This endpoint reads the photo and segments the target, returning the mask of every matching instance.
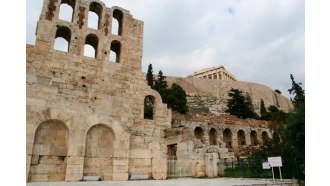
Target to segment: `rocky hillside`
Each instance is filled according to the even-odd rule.
[[[187,94],[188,105],[190,111],[198,113],[203,112],[210,112],[216,115],[219,115],[225,111],[228,97],[228,91],[232,88],[238,89],[249,95],[251,98],[256,112],[259,113],[260,102],[262,98],[265,103],[266,108],[271,105],[274,105],[278,107],[282,110],[286,112],[293,108],[291,101],[282,95],[275,92],[270,88],[264,85],[253,83],[243,82],[237,81],[215,80],[198,78],[166,77],[169,86],[174,83],[175,83],[183,87]]]

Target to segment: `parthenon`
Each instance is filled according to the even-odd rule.
[[[220,66],[218,67],[206,68],[201,70],[197,72],[194,72],[194,74],[187,77],[195,77],[207,79],[215,79],[222,80],[237,81],[236,78],[225,69],[224,66]]]

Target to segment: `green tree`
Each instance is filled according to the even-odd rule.
[[[232,87],[228,93],[229,98],[227,104],[228,109],[225,112],[238,117],[239,118],[244,118],[242,119],[249,118],[255,118],[257,114],[255,112],[254,114],[252,102],[248,95],[246,98],[243,94],[243,92],[237,89],[233,89]]]
[[[250,149],[247,153],[249,154],[249,158],[252,159],[258,158],[261,159],[266,159],[271,156],[282,156],[283,159],[289,159],[293,160],[286,165],[286,169],[292,172],[297,172],[297,177],[304,180],[305,164],[305,95],[300,83],[296,83],[292,75],[290,75],[292,83],[292,87],[287,91],[295,97],[292,100],[294,107],[294,109],[288,113],[285,113],[273,105],[268,108],[270,115],[270,127],[271,131],[275,134],[272,139],[267,139],[267,141],[259,148]]]
[[[300,83],[296,83],[292,74],[290,74],[290,77],[292,82],[292,86],[293,87],[288,90],[290,94],[294,95],[293,101],[294,109],[291,113],[290,111],[287,121],[287,127],[285,131],[285,134],[284,139],[288,144],[288,146],[294,157],[296,157],[298,162],[300,166],[301,171],[304,172],[305,168],[305,112],[305,95],[304,91],[300,85],[302,84]]]
[[[153,69],[152,64],[149,64],[148,69],[146,76],[146,81],[147,79],[148,85],[152,88],[154,88],[154,84]]]
[[[147,73],[146,78],[150,87],[155,90],[159,93],[161,97],[163,102],[166,103],[169,108],[182,114],[184,114],[189,111],[188,110],[186,95],[186,93],[181,86],[180,86],[176,84],[172,84],[171,88],[168,88],[166,78],[161,70],[159,71],[158,76],[156,80],[153,78],[152,70],[152,66],[153,65],[149,64]],[[148,119],[152,119],[153,109],[152,111],[153,105],[153,100],[147,97],[145,101],[145,112],[144,110],[145,115],[144,117]]]
[[[279,94],[281,94],[281,91],[277,89],[275,89],[275,92]]]
[[[167,85],[166,76],[164,76],[161,70],[160,70],[158,74],[158,77],[154,84],[154,89],[159,92],[159,91],[163,91],[161,90],[167,89],[168,86]]]
[[[268,120],[270,116],[270,114],[268,113],[266,108],[265,107],[264,101],[265,100],[261,99],[260,106],[260,119],[264,120]]]
[[[164,102],[168,104],[169,107],[178,112],[182,114],[185,114],[188,110],[187,104],[186,93],[181,86],[177,85],[178,84],[173,83],[170,89],[167,89],[167,92],[165,96],[164,97]]]

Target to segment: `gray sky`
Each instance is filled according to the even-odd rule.
[[[133,17],[144,22],[144,46],[142,62],[143,66],[142,71],[146,72],[149,62],[153,65],[155,75],[161,69],[166,76],[176,76],[185,77],[203,68],[223,65],[228,71],[241,81],[258,83],[266,85],[273,89],[279,89],[284,96],[289,96],[287,91],[291,86],[290,73],[294,75],[296,82],[302,82],[304,87],[305,81],[305,1],[301,0],[203,0],[135,0],[103,0],[107,7],[119,6],[130,11]],[[28,0],[26,6],[26,38],[28,44],[34,44],[36,23],[39,17],[43,0]]]

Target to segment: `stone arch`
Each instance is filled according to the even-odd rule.
[[[210,145],[217,145],[217,135],[218,137],[217,130],[215,128],[211,128],[211,130],[209,132],[209,139]]]
[[[253,129],[250,133],[250,138],[251,146],[257,146],[258,144],[257,132],[254,130]]]
[[[226,128],[223,132],[223,140],[225,143],[225,147],[228,148],[232,148],[232,133],[230,129],[228,128]]]
[[[246,145],[245,133],[244,130],[240,130],[237,132],[237,136],[238,146],[241,146]]]
[[[115,40],[111,42],[110,53],[110,61],[118,63],[120,63],[121,49],[121,43],[119,41]]]
[[[112,27],[112,34],[121,36],[122,34],[123,17],[123,12],[121,10],[117,9],[116,8],[113,12]]]
[[[65,26],[59,26],[56,31],[55,39],[54,44],[54,49],[56,50],[65,51],[63,52],[68,52],[70,47],[71,33],[71,29]]]
[[[155,97],[151,95],[147,95],[144,99],[144,119],[154,119],[155,109]]]
[[[102,124],[93,125],[87,132],[86,139],[85,155],[84,162],[83,176],[100,176],[104,180],[112,180],[113,169],[112,164],[112,160],[114,153],[114,144],[115,138],[114,133],[112,129],[106,125]]]
[[[28,181],[65,181],[66,172],[68,149],[69,133],[68,128],[65,123],[60,120],[53,120],[48,120],[39,125],[35,133],[35,136],[33,144],[32,154],[30,166],[29,170]]]
[[[75,0],[61,0],[61,2],[59,12],[59,19],[60,19],[71,22],[73,21],[75,5],[75,2],[76,4]]]
[[[89,7],[88,22],[88,26],[96,29],[99,30],[101,29],[101,23],[103,7],[102,6],[100,3],[94,1],[90,3]],[[90,13],[93,13],[97,15],[98,16],[97,21],[97,25],[95,25],[97,27],[93,27],[95,26],[93,24],[92,26],[92,21],[94,21],[95,20],[91,20],[91,16],[92,14]]]
[[[196,127],[194,130],[194,134],[195,138],[201,140],[203,143],[204,139],[204,130],[200,127]]]
[[[97,58],[98,44],[98,40],[99,40],[97,36],[94,34],[88,34],[86,37],[84,51],[84,55],[87,56]],[[94,50],[94,55],[88,51],[85,51],[88,49],[87,45],[91,46]]]
[[[266,141],[269,140],[269,136],[267,132],[265,131],[263,131],[262,134],[262,141],[264,145]]]

